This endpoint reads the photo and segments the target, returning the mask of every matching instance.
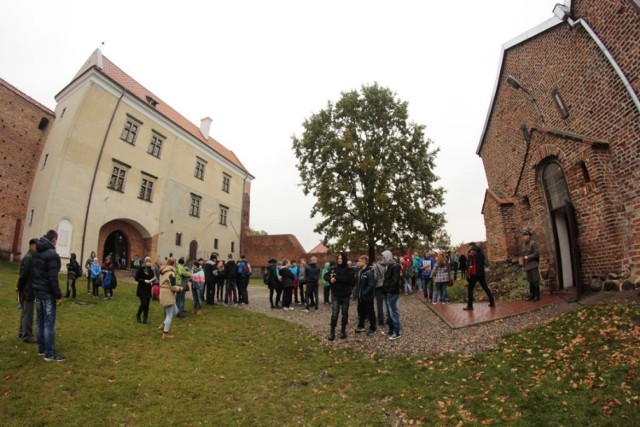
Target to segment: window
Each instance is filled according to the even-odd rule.
[[[231,176],[226,174],[223,174],[223,180],[222,187],[222,191],[229,193],[230,189],[230,184]]]
[[[191,203],[189,213],[192,216],[196,217],[200,217],[200,209],[201,205],[202,197],[195,195],[196,194],[191,194]]]
[[[219,224],[222,225],[227,225],[228,207],[226,207],[222,205],[220,205],[220,211]]]
[[[157,179],[156,177],[149,175],[143,172],[142,174],[140,191],[138,197],[143,200],[150,202],[152,201],[152,198],[154,185]]]
[[[569,113],[567,108],[561,96],[557,90],[554,90],[552,93],[556,104],[561,116],[563,119],[567,119],[569,117]]]
[[[200,158],[196,158],[196,161],[195,172],[194,176],[199,179],[202,180],[204,179],[204,171],[206,162]]]
[[[38,124],[38,129],[41,130],[45,130],[47,126],[49,123],[49,119],[45,117],[43,117],[40,121],[39,126]]]
[[[182,233],[176,233],[176,237],[175,242],[176,246],[181,246]]]
[[[30,214],[29,222],[29,226],[33,225],[34,209],[31,209]]]
[[[137,134],[138,133],[139,123],[131,118],[128,118],[122,133],[121,139],[130,144],[134,145]]]
[[[127,173],[129,168],[129,166],[114,161],[111,177],[109,181],[108,188],[118,191],[123,192]]]
[[[564,206],[565,201],[570,200],[569,191],[561,166],[554,162],[550,162],[545,167],[542,175],[542,179],[550,209],[553,210]]]
[[[217,251],[218,247],[218,240],[216,237],[214,240],[214,249],[216,249]]]
[[[44,168],[46,166],[48,159],[48,153],[46,154],[45,155],[42,167]]]
[[[235,252],[235,242],[231,242],[231,251],[229,252],[233,252],[231,253]]]
[[[160,157],[161,149],[164,139],[164,138],[156,134],[154,134],[151,139],[151,141],[148,149],[148,153],[158,158]]]

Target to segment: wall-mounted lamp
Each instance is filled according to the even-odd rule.
[[[520,81],[516,79],[513,75],[508,75],[506,79],[506,83],[512,87],[517,90],[521,90],[527,94],[535,107],[536,111],[540,118],[542,123],[546,122],[542,113],[534,96],[524,87]]]

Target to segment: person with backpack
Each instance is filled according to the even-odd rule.
[[[237,284],[239,296],[238,298],[241,305],[249,305],[248,290],[249,280],[252,273],[251,267],[249,263],[246,259],[245,255],[241,255],[241,259],[237,264]]]
[[[479,282],[482,288],[486,294],[489,300],[489,307],[495,307],[495,300],[491,291],[486,282],[484,265],[485,259],[481,249],[472,241],[469,245],[469,250],[467,256],[467,260],[469,264],[467,273],[468,277],[468,299],[467,306],[462,309],[468,311],[473,310],[474,286]]]
[[[224,274],[226,282],[224,301],[225,306],[232,304],[236,305],[238,303],[237,290],[237,265],[233,258],[233,254],[228,254],[228,259],[224,266]]]

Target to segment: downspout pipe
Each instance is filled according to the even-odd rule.
[[[89,193],[85,214],[82,236],[80,266],[84,265],[84,258],[87,226],[92,197],[97,177],[98,170],[106,144],[108,135],[109,135],[115,116],[121,102],[126,92],[124,89],[120,96],[114,109],[107,128],[105,132],[98,156],[97,158]]]

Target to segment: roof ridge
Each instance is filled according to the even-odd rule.
[[[0,84],[16,94],[17,95],[34,105],[49,114],[55,117],[55,113],[50,109],[18,89],[14,86],[9,83],[4,79],[0,78]]]

